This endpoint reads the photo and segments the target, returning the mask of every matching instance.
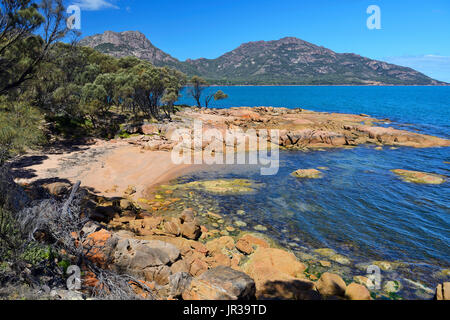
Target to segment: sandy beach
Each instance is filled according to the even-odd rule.
[[[97,194],[109,197],[120,197],[129,186],[133,186],[136,190],[133,198],[149,197],[150,191],[160,184],[167,182],[190,171],[194,167],[187,165],[177,165],[172,163],[170,152],[142,150],[139,146],[131,145],[124,141],[116,141],[98,141],[92,145],[83,147],[78,150],[65,152],[58,154],[48,154],[39,161],[20,166],[16,171],[19,177],[16,181],[22,184],[53,182],[54,179],[74,183],[80,179],[81,186],[88,188]],[[20,172],[28,172],[25,177],[21,176]]]

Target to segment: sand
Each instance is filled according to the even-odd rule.
[[[73,183],[80,180],[82,186],[90,189],[97,194],[109,197],[121,197],[129,186],[135,187],[136,193],[132,196],[137,199],[149,197],[152,190],[159,185],[167,182],[193,170],[193,166],[187,165],[177,165],[171,162],[171,152],[141,150],[142,148],[120,141],[104,142],[99,140],[96,144],[84,147],[80,150],[64,152],[60,154],[50,154],[40,155],[45,159],[38,161],[30,161],[29,165],[22,165],[16,172],[27,172],[26,176],[17,178],[15,182],[24,183],[62,181]]]

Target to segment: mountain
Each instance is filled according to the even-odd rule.
[[[367,58],[351,53],[337,53],[329,49],[292,37],[287,37],[279,40],[250,42],[243,44],[236,49],[225,54],[215,59],[202,59],[180,61],[157,48],[141,32],[129,31],[118,33],[107,30],[105,33],[88,37],[80,41],[80,45],[90,47],[107,54],[117,57],[134,56],[148,61],[157,66],[167,66],[174,67],[190,75],[199,75],[216,84],[316,84],[397,85],[444,85],[445,83],[433,79],[410,68],[395,65]]]

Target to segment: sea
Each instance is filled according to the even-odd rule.
[[[436,284],[450,280],[450,148],[417,149],[408,147],[375,149],[374,145],[364,145],[351,149],[338,149],[323,151],[285,151],[280,153],[280,170],[276,176],[261,176],[259,168],[231,166],[220,169],[195,171],[181,179],[185,181],[231,178],[245,178],[258,182],[261,186],[255,194],[218,196],[199,192],[198,197],[191,200],[193,206],[213,203],[228,220],[238,219],[245,221],[249,232],[256,225],[264,225],[263,233],[294,252],[302,259],[332,259],[317,254],[317,249],[329,248],[335,251],[340,262],[333,263],[331,270],[339,273],[350,283],[355,275],[367,276],[367,267],[378,261],[390,262],[387,266],[382,264],[379,297],[397,299],[432,298]],[[266,106],[309,109],[314,111],[365,114],[378,118],[391,120],[388,126],[450,139],[450,87],[391,86],[225,86],[207,88],[212,92],[220,89],[230,96],[226,100],[213,102],[212,107],[223,108],[246,106]],[[439,174],[448,177],[447,182],[440,185],[423,185],[404,182],[391,172],[392,169],[406,169]],[[289,175],[298,168],[327,167],[323,179],[300,180]],[[194,101],[184,92],[179,104],[195,105]],[[309,271],[318,275],[327,270],[311,267]],[[389,290],[388,281],[394,282],[396,290]]]

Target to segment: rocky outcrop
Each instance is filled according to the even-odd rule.
[[[125,273],[146,281],[154,281],[159,284],[163,285],[168,284],[171,271],[169,266],[179,259],[180,255],[180,251],[173,245],[162,241],[150,241],[128,238],[122,234],[118,233],[114,234],[103,229],[90,234],[84,242],[85,253],[88,258],[102,268],[107,268],[115,271],[119,273]]]
[[[292,173],[292,177],[293,176],[297,178],[316,179],[322,178],[323,176],[322,172],[318,170],[314,169],[300,169]]]
[[[189,287],[183,292],[182,296],[184,300],[250,300],[255,298],[255,283],[249,276],[242,272],[223,266],[218,267],[207,271],[200,276],[192,280]]]
[[[443,176],[435,174],[427,173],[416,171],[405,170],[399,169],[395,169],[397,170],[392,170],[392,172],[399,176],[403,181],[412,183],[425,184],[435,184],[435,185],[444,183],[447,180]]]

